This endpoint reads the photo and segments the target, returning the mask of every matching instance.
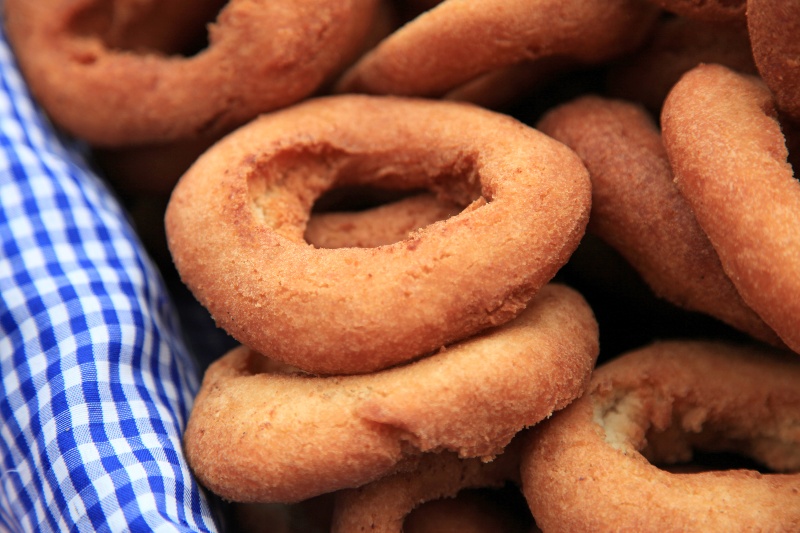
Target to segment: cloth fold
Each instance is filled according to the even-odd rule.
[[[162,280],[113,193],[88,165],[77,143],[59,136],[28,93],[3,34],[0,43],[0,359],[0,531],[217,531],[211,504],[192,477],[181,450],[181,437],[199,382],[199,371],[182,337],[178,317]]]

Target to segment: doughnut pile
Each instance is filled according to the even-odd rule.
[[[189,330],[189,337],[213,336],[220,351],[197,357],[209,362],[184,435],[185,458],[200,485],[229,504],[229,526],[250,531],[663,531],[800,531],[800,188],[800,3],[796,0],[385,0],[275,2],[206,0],[200,2],[5,0],[5,29],[29,86],[55,125],[86,142],[99,169],[130,206],[169,283],[188,295],[187,312],[201,312],[216,328]]]

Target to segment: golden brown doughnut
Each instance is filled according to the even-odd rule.
[[[513,318],[568,259],[586,229],[591,191],[586,169],[574,153],[565,146],[507,116],[459,103],[350,95],[317,99],[261,118],[212,146],[183,176],[173,192],[165,217],[169,248],[182,279],[225,331],[254,350],[312,373],[355,373],[372,371],[428,354],[450,343]],[[376,248],[315,249],[302,238],[314,199],[332,187],[360,184],[413,191],[429,187],[440,197],[459,203],[483,195],[458,215],[427,226],[401,242]]]
[[[607,78],[607,91],[609,96],[641,102],[651,111],[659,113],[668,92],[683,74],[701,63],[717,63],[746,74],[757,74],[746,27],[715,24],[682,17],[672,17],[660,21],[654,29],[646,46],[632,55],[611,66]]]
[[[405,523],[411,512],[421,504],[447,498],[455,498],[462,489],[481,488],[501,488],[507,483],[519,484],[519,441],[515,440],[506,451],[490,462],[484,462],[478,459],[462,459],[451,453],[425,454],[412,470],[400,472],[358,488],[339,491],[336,495],[331,533],[373,532],[378,533],[400,533],[407,530]]]
[[[369,209],[356,212],[330,212],[313,214],[309,219],[304,235],[305,241],[319,248],[333,248],[354,247],[369,248],[392,244],[410,237],[413,232],[437,221],[446,219],[459,213],[464,207],[448,201],[440,201],[432,194],[422,193]]]
[[[372,22],[376,0],[279,2],[263,0],[230,0],[209,27],[208,47],[190,58],[148,51],[142,52],[116,48],[117,44],[139,44],[124,35],[126,28],[117,29],[114,25],[128,23],[124,15],[130,2],[87,0],[64,2],[57,0],[6,0],[3,8],[8,37],[30,89],[57,125],[97,146],[115,146],[165,142],[224,133],[265,111],[283,107],[308,96],[358,52]],[[195,2],[149,2],[143,4],[191,4]],[[130,24],[148,27],[134,17]]]
[[[586,96],[552,109],[538,123],[537,128],[573,149],[581,158],[589,171],[592,184],[592,208],[588,229],[608,243],[631,263],[657,295],[679,306],[711,315],[759,339],[780,346],[780,339],[741,298],[720,264],[717,254],[675,185],[667,156],[658,129],[648,113],[638,106],[624,101]]]
[[[202,484],[225,499],[246,502],[292,502],[340,489],[360,486],[395,470],[401,461],[427,451],[452,451],[463,457],[491,458],[502,451],[517,432],[551,415],[585,391],[598,351],[598,330],[590,308],[579,294],[565,286],[547,285],[517,319],[491,331],[453,345],[438,354],[410,364],[372,374],[335,377],[320,377],[274,370],[266,358],[242,346],[209,366],[183,438],[187,461]]]
[[[699,223],[715,248],[725,271],[746,303],[772,328],[791,349],[800,353],[800,230],[800,183],[794,177],[770,92],[759,79],[742,75],[718,65],[701,65],[683,76],[669,94],[662,112],[662,135],[678,188],[691,206]]]
[[[796,120],[800,122],[800,37],[800,2],[796,0],[747,0],[747,24],[755,60],[762,78],[774,94],[778,108]]]
[[[555,416],[531,429],[522,456],[522,487],[538,525],[545,531],[797,531],[800,527],[800,363],[795,357],[778,357],[775,353],[720,343],[674,341],[653,344],[612,360],[595,371],[588,393]],[[782,474],[763,474],[750,469],[718,470],[677,475],[653,465],[691,460],[692,450],[741,453]]]
[[[483,74],[524,61],[556,56],[567,56],[581,63],[599,63],[631,50],[641,43],[659,11],[641,0],[572,1],[554,0],[447,0],[422,14],[389,36],[348,70],[338,84],[339,91],[416,96],[439,96]]]

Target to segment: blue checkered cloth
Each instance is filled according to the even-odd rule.
[[[198,383],[198,371],[181,336],[178,321],[162,281],[114,196],[88,167],[77,146],[59,137],[30,98],[2,33],[0,41],[0,300],[0,526],[2,531],[215,531],[212,508],[192,477],[181,451],[181,437]]]

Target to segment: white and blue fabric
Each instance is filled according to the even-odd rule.
[[[211,504],[192,477],[181,450],[181,436],[199,383],[199,372],[181,335],[178,320],[161,277],[144,250],[120,204],[102,180],[90,170],[77,145],[59,136],[30,97],[3,34],[0,44],[0,328],[0,531],[109,531],[216,531]]]

